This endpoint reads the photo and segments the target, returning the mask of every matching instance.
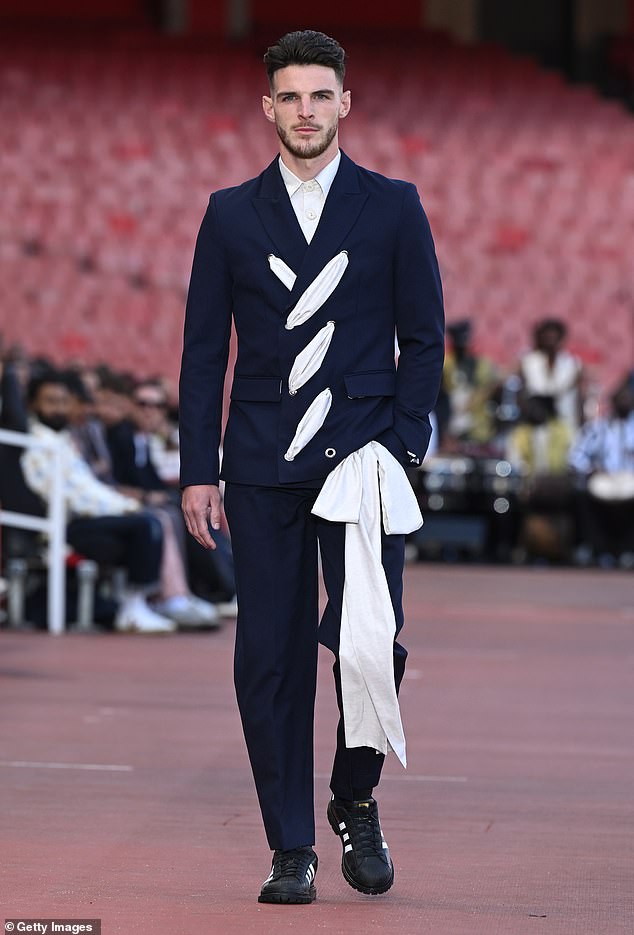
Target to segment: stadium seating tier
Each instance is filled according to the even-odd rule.
[[[55,46],[5,39],[0,66],[0,162],[4,202],[0,220],[0,272],[3,284],[0,324],[5,340],[57,359],[107,360],[141,374],[161,372],[173,380],[177,373],[184,300],[196,232],[210,192],[257,174],[276,152],[275,138],[260,112],[260,94],[266,90],[260,61],[247,49],[223,49],[208,53],[168,46],[131,48],[106,44]],[[557,75],[491,47],[464,48],[444,41],[424,41],[416,48],[350,46],[348,82],[353,91],[353,111],[340,130],[343,148],[368,168],[417,183],[432,225],[443,274],[448,319],[474,318],[479,349],[510,369],[529,342],[531,325],[542,316],[559,316],[569,323],[571,345],[586,361],[596,382],[609,389],[633,363],[634,277],[631,246],[634,233],[634,120],[625,110],[584,87],[570,87]]]

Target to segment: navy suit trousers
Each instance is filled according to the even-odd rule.
[[[340,714],[330,789],[337,795],[350,800],[354,789],[374,788],[379,782],[384,756],[369,748],[345,748],[338,659],[339,634],[344,578],[345,524],[328,522],[310,513],[318,491],[312,488],[251,486],[226,483],[225,509],[232,536],[238,604],[234,675],[238,704],[269,847],[287,849],[315,843],[314,809],[313,724],[319,641],[333,652],[336,693]],[[395,613],[397,634],[403,625],[402,586],[404,535],[383,536],[382,559]],[[320,623],[318,607],[318,545],[328,600]],[[398,690],[405,669],[406,650],[394,641],[395,682]]]

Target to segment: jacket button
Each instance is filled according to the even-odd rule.
[[[326,449],[324,453],[326,457],[331,458],[335,457],[336,453],[336,449],[335,449],[331,447]]]

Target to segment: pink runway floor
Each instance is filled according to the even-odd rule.
[[[406,772],[389,757],[379,795],[383,827],[397,866],[396,884],[386,897],[363,897],[347,886],[339,872],[340,847],[325,818],[335,713],[328,653],[321,660],[316,729],[318,901],[309,907],[260,906],[255,899],[270,863],[235,706],[231,672],[233,624],[216,633],[152,637],[77,634],[57,639],[40,633],[0,633],[2,685],[0,703],[0,890],[4,917],[101,918],[103,935],[168,935],[300,932],[357,935],[374,931],[413,935],[611,935],[634,932],[634,578],[624,573],[487,569],[415,565],[406,569],[406,642],[411,654],[401,699],[411,761]]]

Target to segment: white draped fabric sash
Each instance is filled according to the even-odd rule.
[[[346,747],[368,746],[386,754],[391,747],[402,764],[406,767],[406,747],[394,679],[393,647],[396,626],[394,613],[384,569],[381,562],[381,519],[386,534],[406,534],[419,528],[423,521],[413,490],[402,467],[389,451],[377,442],[372,441],[347,457],[329,474],[311,512],[330,521],[345,523],[345,572],[339,652]]]

